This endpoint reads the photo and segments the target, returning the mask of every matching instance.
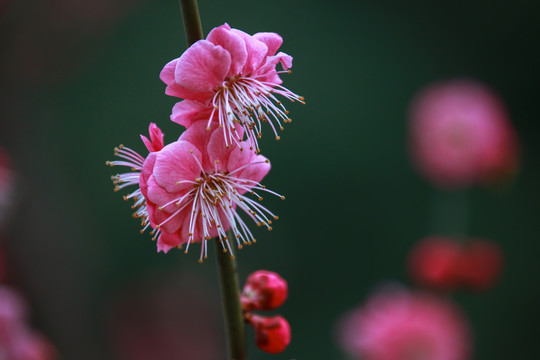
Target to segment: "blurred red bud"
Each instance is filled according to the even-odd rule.
[[[459,265],[462,250],[460,244],[448,238],[432,236],[434,237],[428,237],[422,240],[414,246],[410,253],[408,261],[408,269],[411,276],[414,281],[420,284],[434,288],[447,290],[456,289],[459,285],[459,278],[457,275],[456,270]]]
[[[485,290],[491,287],[497,279],[502,269],[503,261],[503,255],[501,249],[496,243],[485,240],[473,239],[465,246],[460,260],[459,269],[463,284],[473,290]]]

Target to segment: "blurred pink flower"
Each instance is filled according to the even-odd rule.
[[[206,119],[208,128],[213,120],[222,125],[226,146],[240,143],[243,139],[236,130],[236,124],[243,126],[250,140],[257,146],[257,137],[261,136],[261,122],[268,122],[278,140],[276,126],[283,130],[281,120],[289,123],[288,112],[275,95],[280,95],[290,100],[303,102],[303,98],[283,87],[279,74],[287,71],[292,65],[292,57],[282,52],[276,53],[282,43],[282,39],[277,33],[257,33],[252,36],[225,24],[211,30],[205,40],[200,40],[187,49],[180,57],[169,62],[161,72],[160,77],[167,86],[165,94],[185,99],[174,107],[171,119],[176,122],[187,127],[191,125],[190,114],[203,108],[211,109]],[[277,71],[276,67],[279,62],[285,71]]]
[[[437,186],[447,188],[468,186],[473,184],[494,182],[516,172],[518,164],[518,153],[516,136],[510,123],[504,105],[497,95],[485,86],[472,80],[454,80],[449,82],[435,83],[422,90],[415,98],[412,104],[410,114],[410,148],[413,160],[418,169],[426,178]]]
[[[422,240],[415,245],[409,254],[408,269],[411,276],[415,282],[433,288],[445,290],[454,290],[464,287],[474,290],[486,290],[494,284],[502,270],[503,256],[502,252],[497,244],[491,241],[480,239],[470,238],[463,242],[450,237],[436,236],[430,236]]]
[[[355,359],[370,360],[463,360],[468,359],[471,351],[471,332],[467,321],[457,306],[440,298],[427,294],[410,292],[403,289],[389,289],[374,294],[369,298],[364,306],[353,310],[343,316],[338,327],[338,340],[342,348]]]
[[[283,304],[287,298],[288,294],[288,289],[287,282],[278,274],[274,272],[263,270],[259,270],[249,275],[247,279],[242,292],[241,297],[242,306],[244,310],[271,310],[275,309]]]
[[[58,354],[54,348],[44,336],[30,329],[27,323],[28,312],[27,305],[20,295],[10,288],[0,284],[0,359],[11,360],[53,360],[58,358]]]

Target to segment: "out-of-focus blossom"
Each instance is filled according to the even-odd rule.
[[[166,94],[185,99],[174,107],[170,120],[187,127],[191,126],[193,113],[201,111],[205,108],[210,110],[206,119],[208,128],[213,121],[218,123],[222,129],[226,146],[242,142],[242,136],[236,129],[237,124],[241,125],[254,145],[257,145],[257,138],[261,136],[261,122],[268,122],[278,140],[277,128],[283,130],[281,122],[290,122],[288,112],[275,95],[280,95],[289,100],[303,102],[303,98],[293,93],[281,85],[280,73],[288,72],[292,65],[292,57],[282,52],[276,53],[283,41],[277,33],[258,33],[253,36],[224,24],[212,30],[205,40],[198,41],[185,51],[182,56],[169,62],[160,73],[161,80],[167,84]],[[277,71],[276,66],[280,63],[285,71]]]
[[[154,274],[132,286],[123,289],[111,304],[108,316],[110,321],[108,327],[114,358],[118,360],[176,360],[180,359],[193,360],[214,360],[222,358],[225,351],[222,335],[222,322],[219,315],[220,307],[215,299],[219,296],[204,278],[193,274],[173,272],[159,275]]]
[[[445,188],[455,188],[501,181],[518,170],[518,153],[516,135],[509,121],[506,109],[500,98],[484,85],[471,80],[454,80],[449,82],[435,83],[422,90],[413,101],[410,113],[410,135],[409,144],[413,161],[421,174],[435,185]]]
[[[242,292],[241,297],[242,306],[244,310],[271,310],[275,309],[283,304],[287,298],[288,294],[288,289],[287,282],[278,274],[274,272],[263,270],[258,270],[250,275],[247,279]]]
[[[464,242],[449,237],[437,236],[430,236],[417,243],[410,252],[408,263],[408,271],[415,282],[432,288],[444,290],[454,290],[464,287],[475,290],[485,290],[493,285],[502,269],[503,255],[498,245],[491,241],[480,239],[468,239]]]
[[[268,353],[275,354],[283,352],[289,344],[291,340],[291,329],[287,320],[281,316],[265,317],[263,316],[254,315],[250,316],[248,321],[255,328],[255,341],[257,346],[262,350]]]
[[[0,359],[4,360],[53,360],[58,359],[58,355],[55,349],[43,335],[31,329],[27,323],[28,309],[24,300],[14,291],[6,286],[0,285]]]
[[[468,359],[471,352],[471,332],[468,322],[458,307],[450,302],[429,294],[409,292],[403,289],[387,289],[371,296],[364,305],[345,314],[338,325],[337,339],[342,348],[354,358],[364,360],[463,360]]]

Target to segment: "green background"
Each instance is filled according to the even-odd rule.
[[[415,93],[430,82],[464,76],[476,78],[496,90],[506,102],[521,143],[521,167],[513,183],[498,189],[475,188],[468,191],[467,234],[500,242],[505,254],[505,268],[498,284],[486,293],[458,293],[455,298],[471,321],[474,331],[474,359],[533,359],[537,357],[540,289],[538,275],[540,268],[539,118],[540,4],[532,1],[455,1],[450,3],[429,1],[274,1],[201,1],[200,10],[205,34],[224,22],[250,33],[273,30],[285,38],[281,50],[294,56],[293,74],[284,76],[284,86],[306,97],[307,105],[288,104],[293,119],[278,142],[269,137],[262,139],[263,154],[272,160],[273,168],[263,184],[287,196],[286,202],[265,197],[265,204],[280,216],[271,233],[256,229],[257,244],[238,253],[241,280],[257,268],[276,271],[289,281],[290,297],[278,312],[290,320],[294,339],[283,355],[271,356],[256,350],[250,333],[248,340],[252,359],[345,359],[334,343],[334,322],[345,311],[360,304],[376,285],[390,281],[408,282],[404,264],[409,249],[419,239],[434,232],[451,233],[455,227],[451,214],[443,222],[433,219],[434,201],[451,202],[464,194],[438,192],[422,179],[411,166],[406,149],[407,107]],[[117,359],[111,322],[115,300],[135,287],[127,302],[136,302],[142,282],[181,286],[171,274],[193,274],[198,280],[185,293],[203,291],[212,309],[219,315],[219,296],[213,249],[204,265],[197,264],[198,248],[186,256],[180,250],[158,255],[148,233],[140,236],[138,224],[108,178],[116,172],[104,164],[113,158],[113,147],[121,143],[144,153],[138,134],[146,134],[148,122],[155,122],[164,130],[166,143],[177,139],[183,128],[169,121],[170,110],[177,99],[166,96],[158,74],[165,63],[181,54],[186,48],[178,3],[174,1],[24,1],[5,2],[2,11],[2,111],[0,145],[10,154],[17,172],[15,204],[3,236],[10,266],[10,281],[24,292],[32,305],[34,324],[50,337],[65,359]],[[223,335],[218,330],[217,336],[205,338],[197,346],[223,346]],[[197,326],[197,322],[186,324],[179,315],[178,326]],[[184,305],[180,312],[197,311]]]

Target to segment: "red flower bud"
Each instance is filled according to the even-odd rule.
[[[485,290],[493,285],[501,271],[503,260],[502,252],[497,244],[484,240],[472,240],[464,247],[459,266],[460,274],[463,284],[474,290]]]
[[[461,245],[448,238],[442,237],[428,237],[416,244],[409,255],[408,268],[410,274],[414,281],[420,284],[434,288],[447,290],[454,289],[460,285],[460,279],[457,270],[459,266],[462,250]]]
[[[268,353],[275,354],[282,352],[289,344],[291,340],[291,331],[290,326],[287,320],[281,316],[265,317],[254,315],[250,317],[249,322],[254,326],[256,335],[255,342],[260,349]]]
[[[287,282],[281,277],[277,273],[264,270],[260,270],[253,273],[248,277],[241,296],[242,305],[244,310],[272,310],[282,305],[288,296],[288,291]]]

